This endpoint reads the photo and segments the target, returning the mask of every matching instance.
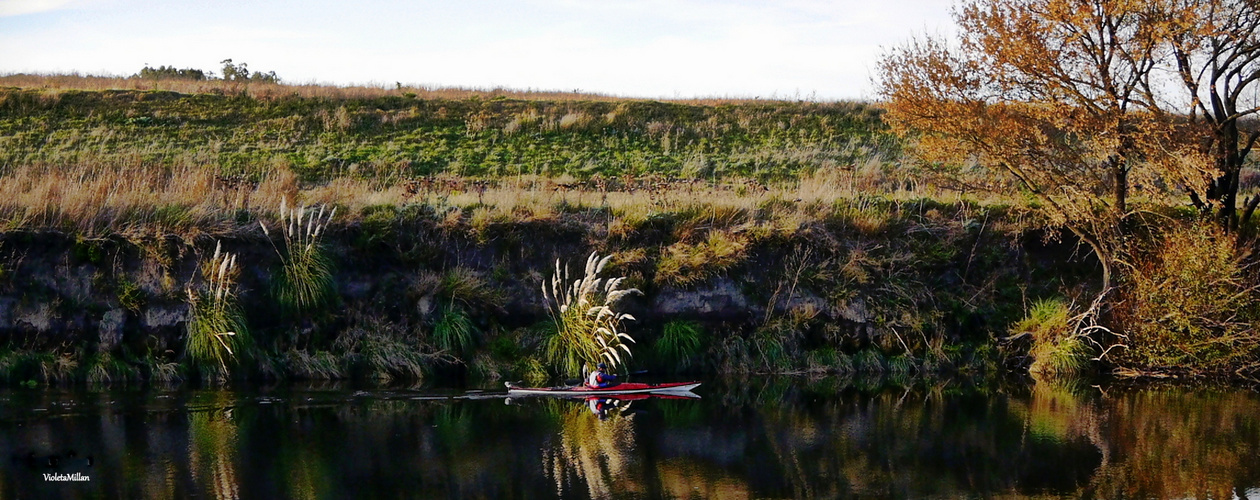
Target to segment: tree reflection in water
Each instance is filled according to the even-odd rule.
[[[248,498],[431,497],[464,498],[568,497],[573,498],[669,497],[954,497],[958,496],[1140,498],[1256,498],[1260,481],[1260,396],[1247,388],[1109,385],[1062,381],[1019,382],[907,379],[892,383],[867,380],[782,378],[706,383],[702,401],[644,400],[600,417],[583,401],[535,399],[504,406],[503,399],[416,400],[414,392],[278,389],[273,396],[225,391],[0,390],[0,447],[11,454],[0,467],[0,498],[69,497],[165,498],[178,497]],[[90,483],[43,482],[41,474],[50,470],[91,474]],[[96,457],[93,466],[74,465],[69,450]],[[64,461],[53,469],[45,463],[54,454]]]

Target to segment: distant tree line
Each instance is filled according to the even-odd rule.
[[[138,78],[147,79],[171,79],[194,80],[206,80],[213,75],[201,70],[192,68],[178,69],[173,66],[160,66],[156,68],[146,65],[139,73],[133,76]]]
[[[263,72],[261,71],[251,72],[245,62],[235,64],[232,59],[226,59],[220,62],[223,64],[221,78],[217,78],[215,72],[192,68],[179,69],[174,66],[159,66],[155,68],[147,65],[132,77],[146,79],[174,79],[199,81],[219,79],[226,81],[258,82],[267,83],[279,83],[280,79],[274,71]]]

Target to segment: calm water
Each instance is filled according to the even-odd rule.
[[[283,386],[257,390],[11,389],[0,391],[0,449],[8,453],[0,469],[0,497],[223,498],[407,498],[694,497],[743,498],[792,497],[931,497],[1260,498],[1260,394],[1244,388],[1147,386],[1137,387],[1007,383],[854,381],[847,379],[776,378],[743,385],[734,381],[706,381],[697,400],[651,399],[622,402],[599,418],[585,400],[505,399],[496,388],[483,393],[427,388],[364,389],[345,386]],[[44,473],[88,476],[84,482],[48,482]]]

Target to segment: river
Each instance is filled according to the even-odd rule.
[[[551,498],[926,498],[963,497],[1260,498],[1260,394],[1246,387],[939,379],[755,378],[706,380],[695,392],[700,398],[609,401],[598,409],[585,400],[506,397],[501,388],[379,387],[338,384],[288,384],[246,389],[76,388],[12,388],[0,390],[0,450],[7,452],[0,470],[0,498]]]

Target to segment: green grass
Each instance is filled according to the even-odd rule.
[[[674,370],[684,370],[691,367],[701,352],[706,335],[702,324],[692,321],[670,321],[663,325],[661,335],[654,344],[655,353]]]
[[[282,198],[280,208],[279,233],[283,249],[275,247],[282,261],[281,271],[274,283],[274,293],[281,307],[294,316],[315,313],[336,301],[332,265],[323,246],[322,239],[328,229],[328,224],[336,214],[337,208],[307,206],[289,207],[286,199]],[[269,238],[271,234],[264,222],[259,223]]]
[[[286,161],[304,181],[324,181],[345,175],[390,181],[439,173],[490,177],[529,174],[618,177],[623,174],[786,176],[809,170],[821,163],[849,164],[881,151],[890,157],[900,149],[882,125],[877,108],[861,103],[730,102],[716,105],[671,103],[640,100],[607,101],[408,98],[401,93],[359,98],[248,97],[137,91],[87,91],[1,88],[0,93],[0,164],[14,165],[75,160],[86,150],[103,160],[139,155],[148,161],[171,163],[192,157],[226,173],[239,173],[258,179],[264,166]]]
[[[439,348],[459,357],[467,355],[475,345],[477,330],[467,312],[453,301],[448,301],[441,306],[437,322],[433,325],[433,341]]]
[[[1026,317],[1011,326],[1010,332],[1015,335],[1027,333],[1033,337],[1033,345],[1030,354],[1034,360],[1029,370],[1034,373],[1048,375],[1071,375],[1083,372],[1088,366],[1093,350],[1086,340],[1074,331],[1071,308],[1065,300],[1058,298],[1036,300],[1030,308]]]
[[[221,245],[217,245],[212,258],[200,264],[202,275],[206,278],[204,288],[199,290],[188,288],[187,293],[190,318],[186,328],[186,356],[202,376],[212,380],[221,380],[229,375],[233,366],[242,358],[250,356],[255,347],[243,314],[236,302],[237,298],[235,291],[236,255],[221,252]]]

